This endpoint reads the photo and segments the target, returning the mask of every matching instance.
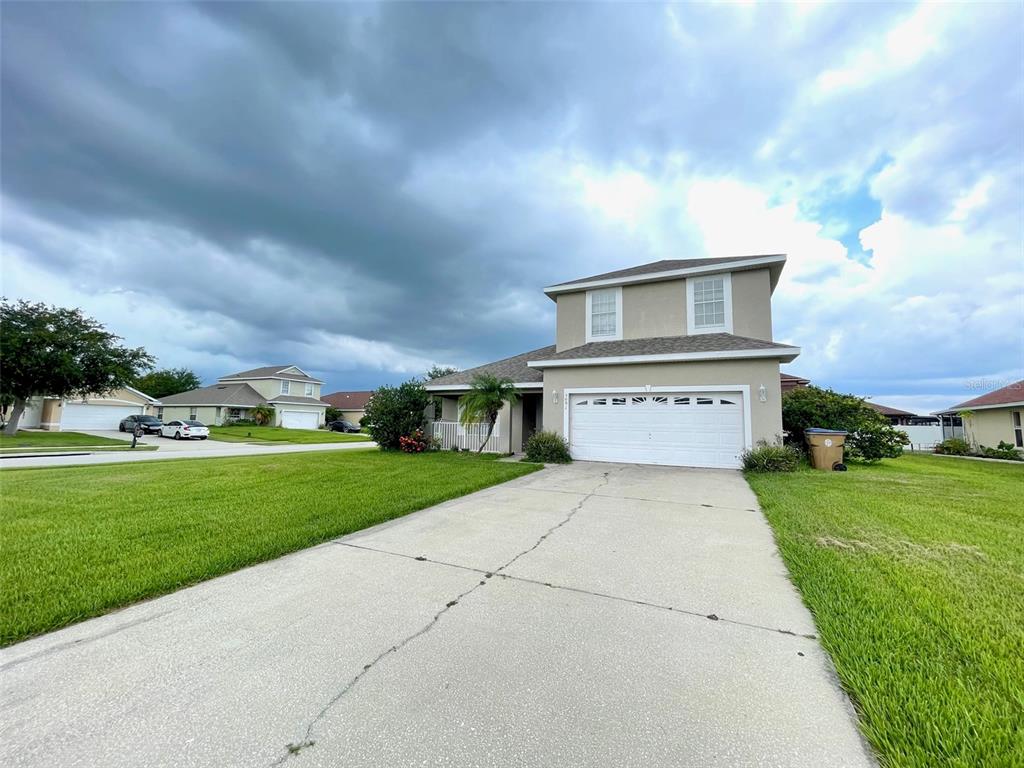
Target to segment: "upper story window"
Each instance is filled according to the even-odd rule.
[[[622,291],[621,287],[588,291],[586,297],[586,342],[622,339]]]
[[[313,397],[314,389],[314,385],[311,383],[305,383],[305,397]]]
[[[689,333],[693,334],[719,332],[732,332],[733,328],[732,318],[731,279],[729,274],[724,274],[687,279],[688,309],[687,316]]]
[[[280,390],[281,394],[290,394],[290,381],[286,380],[281,380],[281,386]]]

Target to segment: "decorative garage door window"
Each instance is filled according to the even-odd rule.
[[[703,405],[740,406],[738,401],[732,397],[719,397],[701,396],[696,398],[675,396],[634,396],[630,398],[622,397],[583,399],[574,402],[574,407],[624,406],[628,403],[633,406],[680,406]]]

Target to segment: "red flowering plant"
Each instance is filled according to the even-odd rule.
[[[430,446],[430,442],[421,429],[417,429],[407,436],[401,436],[399,439],[399,446],[402,451],[409,453],[418,453],[427,450]]]

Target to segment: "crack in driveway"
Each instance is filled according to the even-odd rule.
[[[601,479],[594,489],[586,494],[568,513],[565,518],[542,534],[532,546],[518,553],[505,563],[493,571],[485,571],[469,568],[464,569],[484,574],[484,579],[451,599],[425,625],[382,652],[368,663],[335,694],[308,723],[302,738],[285,746],[285,752],[270,764],[270,768],[283,765],[290,758],[315,745],[313,734],[315,728],[327,715],[329,711],[351,691],[367,673],[388,657],[396,654],[410,643],[426,634],[437,625],[441,618],[464,598],[487,584],[487,580],[496,575],[506,578],[511,578],[502,572],[522,557],[535,550],[556,531],[570,521],[588,499],[592,497],[598,489],[607,483],[610,470],[602,473]],[[378,551],[371,548],[348,544],[336,540],[336,544],[350,546],[370,551]],[[430,562],[427,558],[420,556],[407,556],[413,560]]]

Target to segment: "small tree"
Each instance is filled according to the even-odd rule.
[[[472,379],[470,391],[459,400],[462,410],[460,421],[464,426],[483,420],[487,422],[489,426],[486,437],[481,444],[477,452],[481,453],[492,434],[499,413],[506,402],[511,405],[518,401],[519,396],[512,381],[489,374],[479,374]]]
[[[896,458],[902,454],[902,446],[910,442],[905,433],[893,428],[885,417],[866,403],[862,398],[812,386],[791,390],[782,397],[783,428],[789,433],[791,441],[799,446],[804,443],[806,429],[815,427],[847,431],[846,452],[851,458],[871,462],[886,458]]]
[[[424,375],[426,381],[429,381],[459,372],[459,369],[453,366],[446,366],[434,364]],[[433,420],[440,420],[442,415],[442,398],[437,396],[432,396],[433,408]]]
[[[426,417],[425,412],[431,402],[430,395],[419,380],[411,380],[398,386],[382,386],[374,392],[367,403],[361,424],[367,428],[371,436],[382,450],[396,450],[401,447],[400,438],[409,436],[426,427]]]
[[[274,410],[271,406],[265,405],[258,405],[249,409],[250,417],[259,425],[264,426],[268,424],[273,420],[274,414]]]
[[[325,422],[328,423],[343,419],[343,414],[342,410],[333,406],[328,406],[325,411]]]
[[[189,369],[183,368],[175,368],[152,371],[135,379],[131,386],[157,399],[199,388],[202,384],[199,376]]]
[[[153,358],[141,348],[128,349],[119,345],[120,337],[106,331],[100,323],[86,316],[78,309],[70,309],[23,301],[13,303],[3,300],[0,304],[0,391],[13,400],[11,416],[4,430],[5,435],[15,435],[28,398],[41,395],[63,398],[103,395],[133,383],[141,372],[152,367]]]

